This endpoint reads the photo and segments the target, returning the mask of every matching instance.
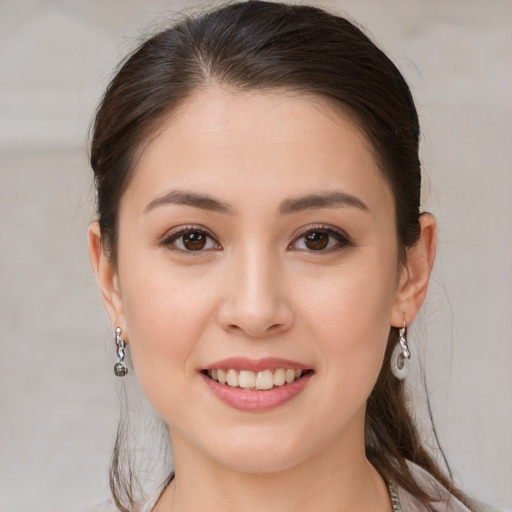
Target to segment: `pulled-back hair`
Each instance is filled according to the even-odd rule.
[[[351,116],[371,143],[383,175],[389,184],[394,196],[397,236],[401,258],[419,239],[421,172],[418,154],[419,138],[418,117],[410,91],[402,75],[388,57],[358,28],[348,20],[328,13],[316,7],[257,1],[248,1],[229,5],[197,17],[188,17],[144,42],[124,63],[108,87],[98,110],[94,124],[90,157],[97,189],[97,210],[104,249],[115,265],[117,258],[117,234],[119,202],[145,146],[164,121],[186,99],[215,83],[240,91],[284,90],[316,95]],[[366,417],[366,452],[369,460],[386,480],[393,480],[429,507],[435,499],[415,481],[407,461],[411,461],[424,469],[462,501],[467,501],[422,443],[415,423],[406,405],[404,384],[392,375],[390,367],[391,352],[398,339],[398,330],[391,327],[383,365],[376,384],[367,402]],[[132,468],[124,475],[120,463],[121,439],[119,435],[111,466],[111,486],[118,509],[127,512],[134,501],[135,473]]]

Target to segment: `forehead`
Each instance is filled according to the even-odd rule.
[[[283,197],[342,188],[347,192],[365,197],[368,202],[392,201],[390,189],[380,170],[372,147],[367,138],[349,114],[316,96],[278,91],[250,92],[239,92],[219,86],[212,86],[195,93],[170,115],[155,134],[136,166],[134,176],[125,194],[133,199],[152,196],[175,188],[188,188],[213,194],[219,193],[227,200],[252,200],[259,195],[279,200]]]

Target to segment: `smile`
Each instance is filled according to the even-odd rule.
[[[215,362],[208,367],[202,369],[199,373],[210,392],[223,403],[231,408],[246,412],[260,413],[281,407],[292,401],[303,392],[315,374],[314,370],[298,362],[276,358],[267,358],[256,360],[241,357],[234,357]]]
[[[276,370],[268,369],[259,371],[228,369],[222,369],[211,369],[206,371],[206,375],[212,380],[229,387],[247,390],[256,390],[263,391],[293,383],[311,370],[277,368]]]

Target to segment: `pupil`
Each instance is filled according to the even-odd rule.
[[[314,232],[306,235],[306,244],[309,249],[315,250],[319,250],[323,249],[327,246],[329,241],[329,237],[327,233],[323,232]]]
[[[193,233],[189,233],[184,236],[184,244],[187,249],[194,250],[198,250],[203,249],[206,243],[206,237],[201,233],[195,232]]]

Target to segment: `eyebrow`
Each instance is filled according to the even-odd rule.
[[[369,213],[370,209],[362,200],[350,194],[339,192],[332,192],[324,194],[313,194],[294,199],[289,199],[282,202],[279,208],[279,213],[283,215],[295,213],[308,210],[346,206],[355,207],[361,210]]]
[[[354,207],[369,213],[370,209],[362,200],[350,194],[339,192],[330,192],[323,194],[313,194],[285,200],[281,203],[278,210],[280,215],[285,215],[310,210],[345,206]],[[145,207],[144,212],[148,212],[160,206],[171,204],[176,204],[190,206],[201,209],[231,215],[235,213],[233,208],[227,203],[218,200],[206,194],[176,190],[158,197],[153,200]]]
[[[231,206],[206,194],[201,194],[185,191],[172,191],[153,200],[145,207],[144,212],[148,212],[159,206],[170,204],[177,204],[190,206],[205,210],[217,212],[232,215],[233,213]]]

